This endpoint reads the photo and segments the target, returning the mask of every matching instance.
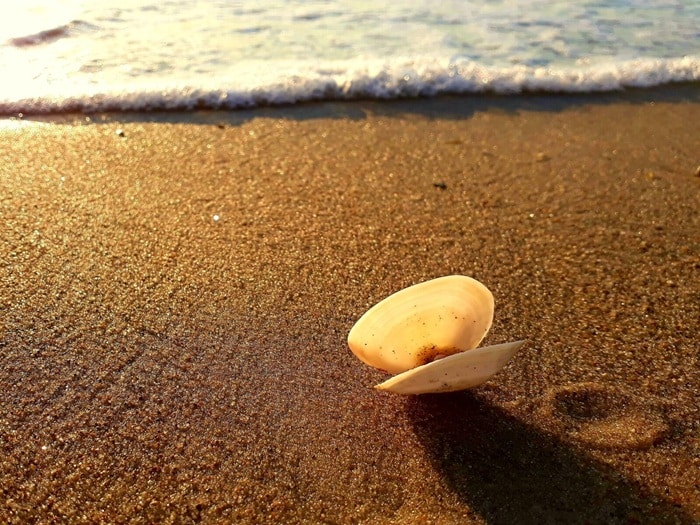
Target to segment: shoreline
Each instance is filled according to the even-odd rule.
[[[3,521],[254,522],[490,523],[511,522],[691,523],[700,517],[700,495],[696,480],[699,414],[697,335],[700,331],[699,156],[700,90],[693,85],[613,95],[462,97],[417,100],[336,102],[244,111],[98,116],[91,125],[5,120],[0,123],[0,210],[6,227],[0,246],[0,309],[4,312],[0,335],[0,451],[0,517]],[[387,376],[360,363],[346,347],[347,330],[366,309],[387,295],[413,283],[452,273],[471,275],[486,284],[496,297],[496,318],[484,345],[525,338],[528,342],[508,366],[483,386],[469,392],[406,398],[375,392],[371,387]]]
[[[212,124],[213,115],[226,115],[225,122],[234,126],[256,117],[304,119],[312,118],[338,118],[357,117],[357,109],[365,107],[372,108],[376,112],[394,116],[401,113],[416,113],[420,115],[465,116],[465,108],[481,110],[495,109],[514,110],[520,109],[541,110],[560,110],[581,105],[596,104],[625,103],[641,104],[655,102],[700,102],[700,82],[673,82],[656,86],[641,88],[621,88],[616,90],[585,92],[530,91],[508,94],[486,92],[480,93],[444,94],[433,96],[401,97],[383,99],[373,98],[362,98],[301,101],[297,103],[268,104],[247,108],[229,109],[221,108],[167,109],[85,112],[63,111],[44,113],[0,113],[0,120],[14,119],[64,124],[86,124],[116,122],[147,122]]]

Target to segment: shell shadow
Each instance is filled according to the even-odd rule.
[[[446,488],[454,493],[487,523],[497,524],[586,523],[695,523],[694,519],[680,507],[626,479],[615,470],[566,443],[553,437],[479,398],[477,394],[470,392],[407,397],[407,412],[411,418],[416,435],[434,466],[443,478]]]

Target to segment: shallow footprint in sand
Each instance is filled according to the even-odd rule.
[[[669,433],[669,427],[660,412],[635,400],[633,396],[613,386],[590,382],[569,385],[552,389],[540,399],[540,412],[555,429],[562,432],[577,442],[597,448],[625,450],[645,450],[662,440]]]

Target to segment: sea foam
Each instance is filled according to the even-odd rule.
[[[639,59],[572,68],[538,67],[519,65],[507,67],[485,66],[470,60],[441,60],[431,58],[358,61],[354,60],[332,61],[322,64],[279,62],[243,63],[219,78],[170,78],[166,76],[146,81],[135,80],[125,84],[113,83],[107,85],[96,83],[54,82],[49,86],[33,86],[0,99],[0,111],[4,114],[25,113],[86,112],[215,109],[231,109],[292,104],[301,102],[364,99],[385,99],[485,93],[502,94],[537,93],[584,93],[616,91],[631,88],[647,88],[671,83],[700,82],[700,56],[686,56],[674,59]]]

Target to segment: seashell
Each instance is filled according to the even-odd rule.
[[[451,275],[420,283],[394,293],[371,308],[360,318],[349,332],[348,344],[353,353],[363,362],[378,369],[397,375],[375,387],[379,389],[404,394],[447,392],[470,388],[481,384],[505,366],[524,341],[513,342],[475,349],[491,327],[495,303],[491,292],[480,282],[467,276]]]

